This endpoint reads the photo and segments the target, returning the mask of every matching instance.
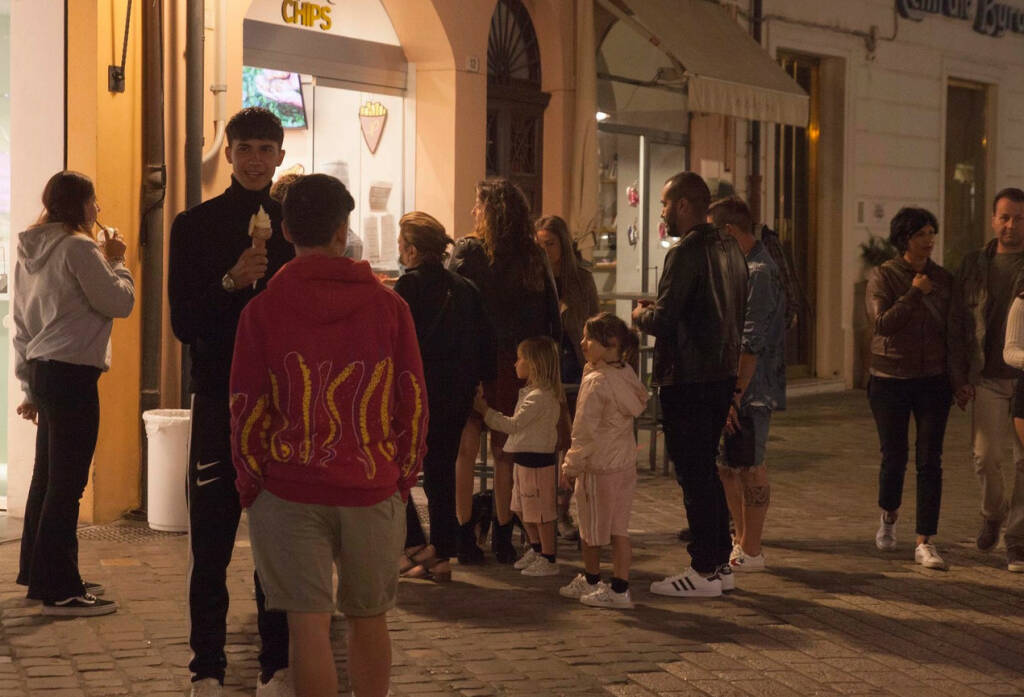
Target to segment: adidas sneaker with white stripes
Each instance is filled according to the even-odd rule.
[[[722,582],[717,573],[706,578],[697,572],[691,567],[683,574],[668,577],[660,581],[652,582],[650,591],[655,594],[674,597],[688,597],[701,598],[722,596]]]

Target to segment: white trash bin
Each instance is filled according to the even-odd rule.
[[[188,515],[186,499],[188,448],[190,426],[190,411],[183,409],[158,409],[145,411],[143,415],[148,444],[147,520],[150,528],[162,531],[183,532],[188,530]]]

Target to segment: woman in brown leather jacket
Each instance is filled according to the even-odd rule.
[[[930,259],[937,233],[937,220],[931,212],[918,208],[902,208],[891,221],[890,241],[901,254],[873,271],[867,285],[867,309],[873,328],[868,396],[878,431],[882,456],[879,484],[880,525],[876,535],[876,547],[886,552],[896,547],[894,528],[901,503],[904,477],[908,460],[908,423],[913,413],[917,429],[916,448],[917,488],[915,561],[928,568],[947,568],[930,540],[937,532],[942,486],[941,458],[945,431],[953,393],[947,366],[947,327],[953,276]]]

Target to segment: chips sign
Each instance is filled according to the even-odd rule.
[[[332,25],[331,6],[310,2],[305,2],[298,0],[284,0],[281,4],[281,17],[288,24],[298,24],[305,27],[316,27],[324,31],[329,31]],[[328,0],[332,5],[333,0]]]
[[[896,0],[896,8],[900,15],[908,19],[920,21],[929,14],[943,16],[958,20],[971,21],[975,31],[988,36],[999,37],[1008,32],[1024,36],[1024,8],[996,0]]]

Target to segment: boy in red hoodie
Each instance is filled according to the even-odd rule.
[[[335,604],[332,595],[332,565],[337,558],[339,581],[336,602],[348,621],[348,674],[355,697],[384,697],[388,691],[391,654],[385,614],[394,604],[398,581],[395,559],[401,554],[405,535],[405,500],[415,482],[425,450],[427,406],[421,360],[410,310],[402,299],[377,281],[368,264],[343,257],[353,200],[341,182],[322,173],[301,177],[290,186],[283,207],[283,236],[295,246],[296,255],[243,310],[238,326],[230,380],[232,452],[242,506],[249,508],[251,546],[269,607],[288,611],[292,667],[297,695],[337,694],[337,678],[330,641],[330,621]]]

